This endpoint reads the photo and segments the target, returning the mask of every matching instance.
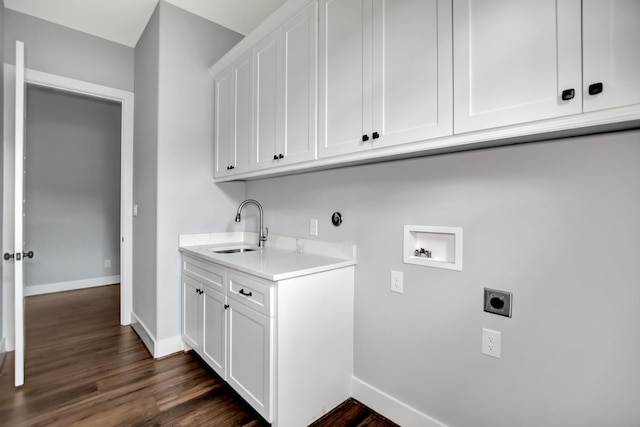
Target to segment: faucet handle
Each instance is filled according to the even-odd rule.
[[[262,241],[266,241],[268,237],[269,232],[268,227],[265,227],[265,234],[262,236],[260,236],[260,240]]]

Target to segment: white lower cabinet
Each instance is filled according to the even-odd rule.
[[[353,334],[354,270],[353,266],[277,281],[270,281],[183,254],[183,338],[186,344],[194,350],[262,416],[275,427],[296,427],[308,425],[349,397],[353,370]],[[220,282],[225,285],[220,291]]]
[[[228,372],[227,381],[257,412],[270,422],[273,418],[272,393],[273,381],[271,375],[273,371],[272,342],[272,327],[273,319],[261,314],[230,298],[228,315],[229,321],[228,360]]]

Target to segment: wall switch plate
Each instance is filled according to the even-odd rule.
[[[394,292],[399,293],[403,293],[403,272],[395,271],[391,271],[391,291]]]
[[[107,268],[111,268],[111,260],[105,260],[104,263],[104,267]]]
[[[482,330],[482,353],[496,358],[500,358],[501,348],[501,332],[484,328]]]
[[[133,216],[136,217],[138,216],[138,206],[137,204],[133,204]]]
[[[318,220],[316,219],[310,219],[309,226],[309,234],[312,236],[318,236]]]
[[[507,317],[512,317],[512,293],[488,288],[484,288],[484,311],[487,312]]]

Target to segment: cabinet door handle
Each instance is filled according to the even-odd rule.
[[[569,89],[563,90],[561,98],[565,101],[573,99],[575,95],[575,91],[572,87],[572,89]]]
[[[362,141],[365,142],[369,140],[369,136],[367,135],[363,135],[362,137]]]
[[[603,85],[601,82],[597,82],[599,83],[596,83],[589,85],[588,91],[589,95],[595,95],[601,93],[603,90]]]
[[[229,304],[225,304],[224,307],[225,310],[229,308]]]
[[[283,154],[279,154],[278,157],[279,159],[283,159],[285,156]]]
[[[242,289],[238,292],[241,294],[245,296],[252,296],[252,292],[247,292],[243,289]]]
[[[374,139],[378,139],[380,136],[378,132],[373,132],[372,137]]]
[[[274,160],[278,160],[278,155],[274,154],[273,159]]]

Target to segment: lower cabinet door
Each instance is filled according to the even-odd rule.
[[[203,335],[201,347],[201,356],[222,378],[226,380],[225,346],[226,342],[226,317],[225,308],[226,298],[224,294],[203,286],[203,318],[202,331]]]
[[[199,289],[203,287],[200,283],[185,275],[182,275],[183,291],[182,290],[183,310],[182,312],[183,316],[182,322],[183,328],[183,338],[186,343],[193,348],[196,352],[200,352],[201,336],[202,331],[201,326],[201,322],[202,304]]]
[[[229,297],[228,338],[228,383],[262,416],[269,422],[272,422],[273,410],[272,394],[273,386],[273,353],[272,331],[273,319],[257,312]]]

